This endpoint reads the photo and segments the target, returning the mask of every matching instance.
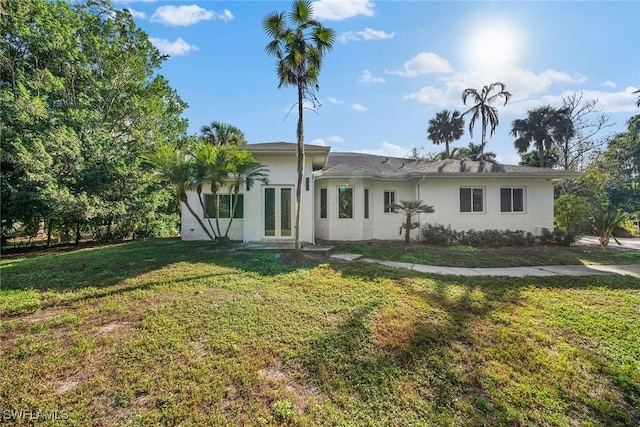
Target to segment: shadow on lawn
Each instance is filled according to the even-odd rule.
[[[544,423],[558,415],[553,408],[545,408],[544,398],[537,396],[548,392],[534,389],[516,397],[503,393],[496,379],[513,369],[520,377],[510,380],[515,390],[532,386],[527,381],[547,371],[550,376],[558,375],[556,366],[540,365],[539,357],[545,357],[546,347],[531,338],[532,331],[523,330],[504,314],[517,312],[524,289],[533,286],[559,288],[606,287],[612,289],[639,289],[639,281],[626,278],[615,279],[598,277],[576,278],[569,283],[558,278],[536,278],[529,280],[505,278],[434,276],[433,284],[425,288],[411,286],[411,278],[425,276],[412,272],[352,263],[340,265],[339,269],[343,275],[366,280],[395,279],[411,301],[421,301],[415,306],[432,308],[434,312],[395,309],[381,320],[377,317],[383,311],[386,301],[367,301],[356,307],[334,330],[310,343],[303,362],[321,391],[332,398],[346,390],[357,393],[359,399],[374,407],[382,402],[393,402],[400,410],[415,409],[415,394],[425,407],[420,409],[429,417],[420,421],[438,423],[444,420],[463,420],[471,425],[526,424]],[[586,349],[590,362],[595,364],[626,403],[617,402],[617,407],[605,398],[601,400],[559,393],[557,399],[574,412],[569,416],[584,416],[607,425],[631,425],[640,419],[640,412],[631,409],[639,397],[637,386],[631,387],[620,383],[620,374],[601,356]],[[550,382],[541,384],[553,395],[558,383]],[[496,365],[505,367],[506,371],[492,371]],[[487,353],[487,345],[498,348]],[[522,413],[521,407],[535,409]],[[580,347],[582,340],[571,344]],[[404,392],[414,396],[408,399]]]
[[[25,258],[4,260],[0,267],[2,279],[0,289],[8,299],[13,291],[32,293],[42,293],[43,297],[31,303],[24,298],[14,307],[7,307],[8,303],[0,300],[0,315],[14,315],[49,307],[94,299],[116,294],[209,277],[217,274],[162,280],[145,280],[140,283],[127,283],[126,281],[177,263],[204,263],[264,276],[271,276],[291,271],[295,268],[281,265],[274,253],[260,252],[237,253],[225,248],[213,248],[206,242],[183,242],[168,239],[144,241],[98,247]],[[229,271],[222,274],[233,274]]]

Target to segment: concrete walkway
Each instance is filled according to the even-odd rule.
[[[355,261],[375,263],[391,267],[412,270],[424,273],[470,276],[506,276],[510,277],[543,276],[565,276],[612,275],[629,275],[640,278],[640,265],[569,265],[547,266],[517,267],[493,268],[475,268],[432,266],[393,261],[388,261],[369,258],[366,258],[358,254],[340,253],[338,254],[332,254],[330,258],[346,261]]]

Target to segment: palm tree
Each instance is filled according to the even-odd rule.
[[[218,237],[222,236],[221,232],[219,220],[217,195],[220,188],[228,177],[230,170],[230,152],[228,147],[217,147],[205,142],[202,142],[197,145],[192,154],[194,161],[194,168],[198,171],[197,175],[201,182],[193,182],[193,186],[197,188],[207,182],[210,184],[210,188],[216,225],[214,234]],[[204,202],[200,202],[204,210]],[[208,219],[209,224],[211,225],[210,219]]]
[[[215,241],[214,237],[206,226],[190,205],[187,195],[187,190],[191,187],[193,178],[193,162],[188,160],[186,155],[178,148],[172,144],[164,144],[157,146],[152,152],[145,154],[144,159],[153,166],[156,176],[162,180],[175,186],[181,201],[196,220],[202,228],[211,241]]]
[[[473,138],[473,128],[477,119],[481,117],[482,131],[481,147],[483,151],[486,144],[486,135],[487,127],[490,127],[490,136],[493,136],[499,123],[497,109],[490,105],[499,99],[504,97],[504,106],[511,97],[511,93],[505,90],[506,85],[500,82],[495,82],[483,87],[480,92],[472,88],[465,89],[462,93],[462,100],[466,106],[467,98],[471,97],[474,105],[461,116],[464,116],[469,113],[473,113],[469,122],[469,132]],[[491,94],[496,89],[500,90],[497,93]]]
[[[449,144],[461,138],[464,133],[464,120],[459,111],[453,111],[453,113],[446,109],[436,113],[435,117],[429,120],[427,129],[428,139],[437,145],[445,142],[445,158],[449,158],[450,154],[449,149]]]
[[[229,222],[223,238],[228,240],[228,234],[233,220],[235,216],[239,198],[239,193],[244,184],[249,191],[257,180],[268,185],[268,169],[257,161],[249,152],[243,151],[237,153],[232,162],[231,171],[231,181],[230,190],[234,195]]]
[[[315,91],[318,87],[318,79],[324,54],[332,49],[336,37],[335,31],[312,19],[313,9],[310,0],[295,0],[288,15],[291,27],[287,25],[287,15],[283,12],[272,12],[263,18],[263,29],[271,39],[265,48],[267,54],[276,57],[276,71],[279,82],[278,88],[285,86],[295,86],[297,90],[298,121],[297,126],[297,170],[298,176],[296,192],[295,245],[295,252],[300,254],[299,233],[301,198],[301,190],[304,171],[304,144],[303,103],[304,99],[310,99],[315,102]]]
[[[413,217],[421,213],[433,213],[435,207],[424,204],[421,200],[417,201],[408,201],[402,200],[398,203],[391,204],[391,207],[404,211],[405,216],[405,220],[400,229],[400,233],[404,228],[405,236],[405,244],[409,245],[410,239],[410,231],[418,227],[420,223],[412,221]]]
[[[468,147],[457,147],[452,150],[450,158],[458,160],[466,160],[486,162],[494,162],[497,156],[494,152],[487,152],[483,151],[482,145],[478,144],[469,143]]]
[[[634,94],[638,94],[638,98],[636,102],[636,106],[640,108],[640,89],[638,89],[633,92]]]
[[[243,132],[238,128],[232,125],[216,121],[212,121],[209,125],[205,125],[201,127],[201,138],[202,138],[212,145],[217,147],[224,146],[231,146],[244,145],[247,143]]]
[[[510,134],[518,139],[514,140],[514,145],[520,154],[526,153],[533,142],[538,153],[540,168],[544,167],[545,163],[546,152],[550,151],[555,143],[558,143],[574,136],[575,131],[567,109],[555,109],[549,106],[529,110],[527,119],[517,119],[512,122],[512,128]]]
[[[591,219],[593,227],[598,234],[601,247],[604,249],[608,246],[611,236],[619,246],[621,244],[613,234],[614,230],[624,221],[629,218],[627,214],[619,210],[615,210],[610,207],[601,206],[595,209]]]

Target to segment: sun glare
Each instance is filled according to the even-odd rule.
[[[506,24],[498,22],[486,22],[475,28],[469,33],[465,55],[470,66],[477,69],[493,69],[515,64],[518,61],[521,50],[521,38],[518,32],[513,28]]]

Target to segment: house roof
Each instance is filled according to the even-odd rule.
[[[472,176],[478,177],[513,176],[524,176],[557,179],[573,177],[579,175],[574,172],[525,166],[505,165],[494,162],[484,162],[450,159],[439,161],[430,161],[391,157],[357,153],[330,153],[327,162],[320,175],[326,177],[334,177],[359,176],[386,179],[402,179],[427,176],[431,177]]]

